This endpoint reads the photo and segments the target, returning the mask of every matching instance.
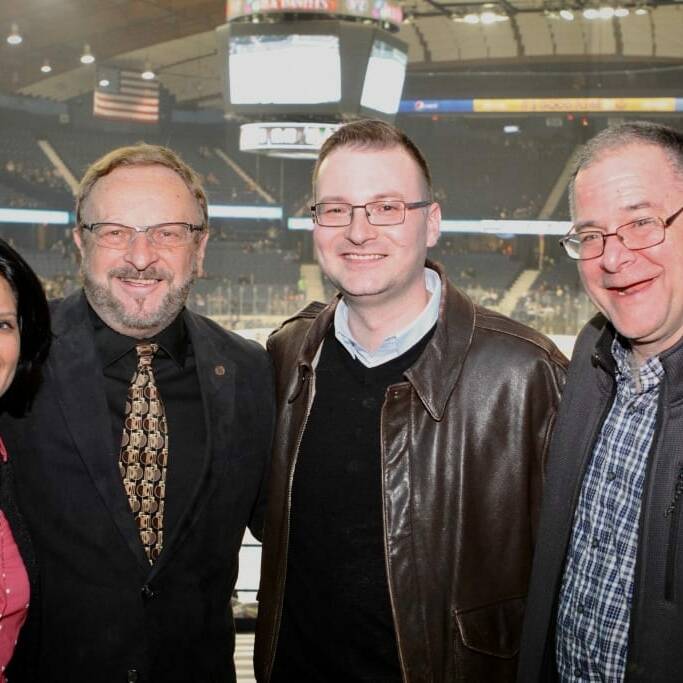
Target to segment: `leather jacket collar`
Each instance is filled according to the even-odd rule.
[[[449,397],[458,380],[464,361],[471,343],[474,330],[474,307],[470,300],[459,292],[447,279],[441,266],[428,260],[426,266],[436,271],[441,279],[442,288],[439,319],[432,338],[416,363],[407,371],[406,375],[426,409],[435,420],[441,420]],[[313,372],[322,342],[329,328],[333,324],[335,311],[340,294],[320,312],[313,310],[310,315],[315,319],[308,332],[297,357],[299,380],[289,398],[290,403],[299,393],[307,376]]]

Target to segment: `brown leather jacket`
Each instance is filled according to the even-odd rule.
[[[473,304],[466,295],[448,283],[438,266],[428,264],[440,273],[443,285],[439,319],[435,332],[418,361],[406,372],[406,381],[388,388],[381,416],[385,555],[390,597],[404,681],[411,683],[514,681],[524,606],[536,533],[545,459],[566,370],[566,359],[547,338],[518,323]],[[287,563],[290,495],[300,442],[315,394],[315,368],[321,343],[334,318],[335,304],[313,304],[286,322],[270,338],[267,344],[275,363],[279,414],[270,479],[264,538],[255,659],[257,681],[269,681],[279,632]]]

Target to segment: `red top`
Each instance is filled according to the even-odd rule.
[[[24,564],[4,513],[0,509],[0,683],[6,683],[5,670],[13,654],[19,632],[27,616],[30,592],[29,580]],[[7,456],[4,445],[0,438],[0,459],[6,462]]]

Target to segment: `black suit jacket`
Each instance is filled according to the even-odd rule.
[[[205,415],[207,446],[199,479],[188,496],[188,504],[155,565],[149,567],[118,473],[118,454],[112,452],[110,423],[100,362],[97,356],[85,298],[82,291],[57,304],[53,311],[54,340],[44,372],[44,381],[29,417],[20,420],[4,418],[0,428],[15,465],[19,503],[31,532],[40,570],[40,602],[30,607],[28,633],[39,633],[38,676],[26,675],[25,653],[37,647],[20,639],[12,680],[154,683],[232,681],[235,677],[233,661],[234,629],[228,602],[237,576],[239,547],[246,525],[259,537],[262,523],[261,500],[274,420],[272,373],[267,354],[258,345],[227,332],[207,319],[187,311],[182,313],[194,350]]]

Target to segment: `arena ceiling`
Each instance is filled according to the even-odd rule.
[[[225,22],[225,0],[1,0],[0,5],[0,31],[7,37],[15,23],[24,41],[18,45],[0,44],[0,92],[39,96],[63,101],[93,90],[97,63],[141,70],[149,62],[164,87],[180,102],[214,107],[220,100],[220,66],[216,52],[214,29]],[[655,3],[636,0],[594,2],[590,0],[498,0],[494,2],[463,0],[406,0],[402,2],[405,18],[398,35],[409,45],[409,68],[438,70],[492,62],[586,60],[632,60],[683,65],[683,1],[662,0]],[[591,20],[583,18],[582,9],[603,7],[607,3],[629,9],[628,16]],[[95,65],[80,66],[79,59],[87,43],[96,59]],[[561,10],[572,10],[573,20],[561,17]],[[47,59],[52,70],[48,75],[40,72]],[[487,22],[481,23],[482,12],[489,12]],[[479,15],[478,24],[468,15]]]

